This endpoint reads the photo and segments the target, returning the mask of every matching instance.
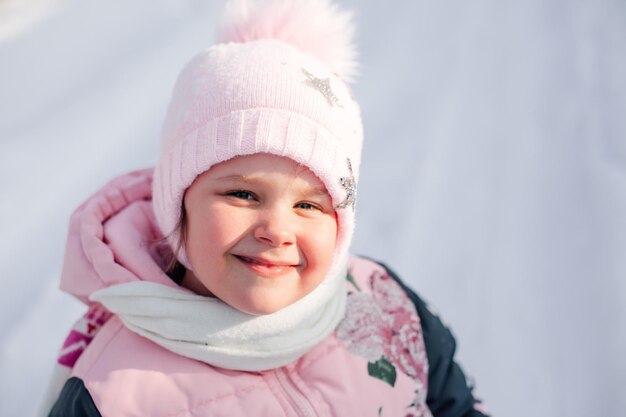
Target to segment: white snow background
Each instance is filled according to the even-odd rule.
[[[626,3],[619,0],[451,0],[381,1],[345,0],[339,3],[355,8],[362,71],[353,89],[362,106],[366,137],[359,190],[358,219],[353,250],[386,262],[438,309],[457,337],[459,358],[495,417],[626,416]],[[58,351],[70,325],[83,311],[83,305],[57,290],[70,211],[111,177],[129,170],[153,165],[158,155],[160,124],[178,71],[191,56],[212,43],[223,1],[123,0],[31,0],[19,11],[16,1],[0,1],[0,241],[1,288],[0,297],[0,416],[33,415]]]

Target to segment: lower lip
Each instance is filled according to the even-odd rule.
[[[296,267],[292,265],[269,265],[250,262],[238,256],[234,256],[238,261],[261,276],[270,278],[275,277],[279,277],[289,273]]]

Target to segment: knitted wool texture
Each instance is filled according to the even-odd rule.
[[[216,164],[238,156],[265,153],[287,157],[309,168],[324,183],[335,207],[346,201],[347,188],[341,178],[351,178],[347,160],[351,161],[352,179],[358,180],[362,141],[362,126],[359,107],[350,94],[348,86],[334,71],[333,62],[326,62],[306,51],[324,50],[323,45],[292,45],[284,40],[271,38],[272,34],[290,33],[289,25],[298,25],[298,5],[307,4],[307,13],[338,14],[334,6],[324,0],[299,2],[283,0],[273,2],[280,5],[273,17],[271,9],[263,9],[263,27],[267,29],[265,33],[258,30],[258,23],[248,9],[242,11],[240,20],[230,14],[223,33],[237,33],[200,53],[186,65],[178,77],[163,128],[161,154],[155,170],[153,189],[153,205],[157,221],[164,235],[169,236],[170,245],[177,249],[180,237],[176,227],[180,219],[184,192],[198,176]],[[354,205],[337,209],[338,231],[335,261],[348,251],[354,227]],[[317,24],[312,28],[300,27],[300,31],[318,31],[321,39],[328,43],[329,35],[323,31],[337,28]],[[191,268],[183,248],[178,255],[179,262]],[[306,39],[317,39],[315,32]],[[320,86],[325,83],[329,86],[329,91]],[[289,21],[289,10],[295,11]],[[232,38],[246,42],[231,42]]]

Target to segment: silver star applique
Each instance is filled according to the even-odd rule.
[[[316,77],[305,69],[302,69],[303,73],[307,76],[306,84],[311,86],[319,91],[327,100],[330,106],[343,107],[337,97],[333,92],[330,85],[330,78],[326,78],[324,79]]]
[[[335,210],[345,208],[351,205],[353,210],[355,209],[356,200],[357,192],[357,185],[356,181],[354,177],[350,159],[348,157],[347,161],[349,176],[340,178],[340,182],[342,186],[346,191],[346,198],[339,204],[335,208]]]

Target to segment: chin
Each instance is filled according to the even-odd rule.
[[[232,306],[245,313],[255,315],[266,315],[274,313],[282,309],[295,302],[295,300],[291,301],[283,300],[272,300],[265,297],[263,299],[255,300],[246,300],[237,305]]]

